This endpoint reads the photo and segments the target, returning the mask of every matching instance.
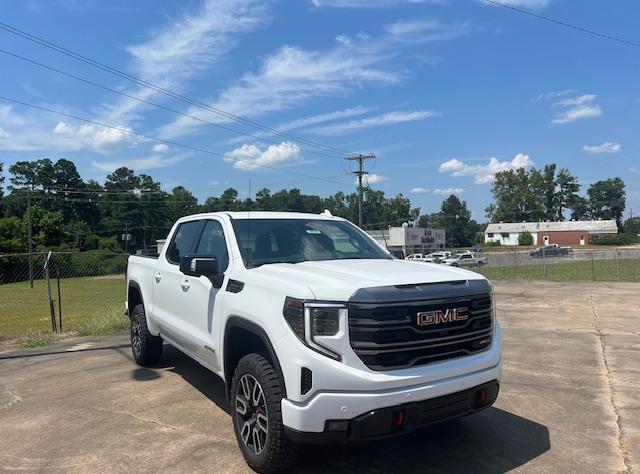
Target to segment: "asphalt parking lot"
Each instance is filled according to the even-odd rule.
[[[527,472],[640,472],[640,284],[513,282],[497,284],[498,308],[505,339],[505,372],[497,405],[479,414],[389,441],[350,446],[326,446],[309,450],[296,472],[501,472],[512,470]],[[39,349],[0,354],[0,471],[53,472],[248,472],[236,444],[221,381],[199,365],[174,350],[168,349],[159,368],[142,369],[133,364],[126,333],[102,338],[78,339]]]

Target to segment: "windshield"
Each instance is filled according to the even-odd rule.
[[[349,222],[317,219],[233,219],[232,222],[237,241],[246,267],[251,268],[265,264],[276,263],[297,263],[307,261],[314,261],[348,259],[393,259],[388,254],[359,229]]]

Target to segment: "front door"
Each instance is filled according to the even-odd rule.
[[[221,299],[225,292],[219,291],[226,287],[227,277],[220,288],[215,288],[207,277],[187,277],[190,284],[184,298],[181,316],[190,329],[192,337],[199,342],[194,354],[217,369],[221,368],[222,362],[217,355],[220,330]],[[222,222],[215,219],[207,219],[192,253],[199,256],[216,257],[219,272],[223,273],[227,270],[229,263],[228,248]]]
[[[160,257],[153,278],[154,318],[162,335],[188,351],[196,350],[198,344],[194,344],[191,336],[193,332],[188,321],[184,314],[186,302],[189,298],[191,282],[194,278],[185,276],[179,269],[181,258],[192,253],[204,225],[204,220],[181,222],[174,233],[164,255]]]

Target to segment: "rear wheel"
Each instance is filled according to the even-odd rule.
[[[144,367],[153,365],[159,361],[162,353],[162,341],[161,337],[152,335],[148,329],[144,307],[141,303],[135,306],[132,312],[130,333],[132,350],[134,358],[137,364]]]
[[[233,376],[231,399],[235,434],[242,453],[248,465],[255,471],[261,473],[272,473],[292,465],[299,457],[301,448],[290,441],[285,432],[281,412],[281,401],[284,395],[284,389],[279,376],[270,363],[261,354],[249,354],[240,360]]]

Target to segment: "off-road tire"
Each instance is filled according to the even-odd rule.
[[[262,474],[272,473],[286,468],[294,464],[300,457],[303,448],[293,443],[286,435],[282,421],[281,406],[281,401],[284,396],[284,384],[280,376],[266,358],[259,354],[253,353],[243,357],[239,362],[233,375],[231,391],[231,409],[235,434],[241,451],[246,462],[251,469]],[[247,374],[251,375],[259,384],[263,392],[266,406],[268,423],[266,440],[262,451],[257,455],[243,440],[241,434],[241,417],[237,412],[237,405],[238,385],[242,377]]]
[[[131,317],[130,333],[131,339],[131,345],[134,358],[137,364],[144,367],[152,366],[158,362],[162,354],[162,349],[163,345],[162,338],[158,336],[154,336],[149,332],[146,320],[144,305],[140,304],[135,306],[132,312]]]

